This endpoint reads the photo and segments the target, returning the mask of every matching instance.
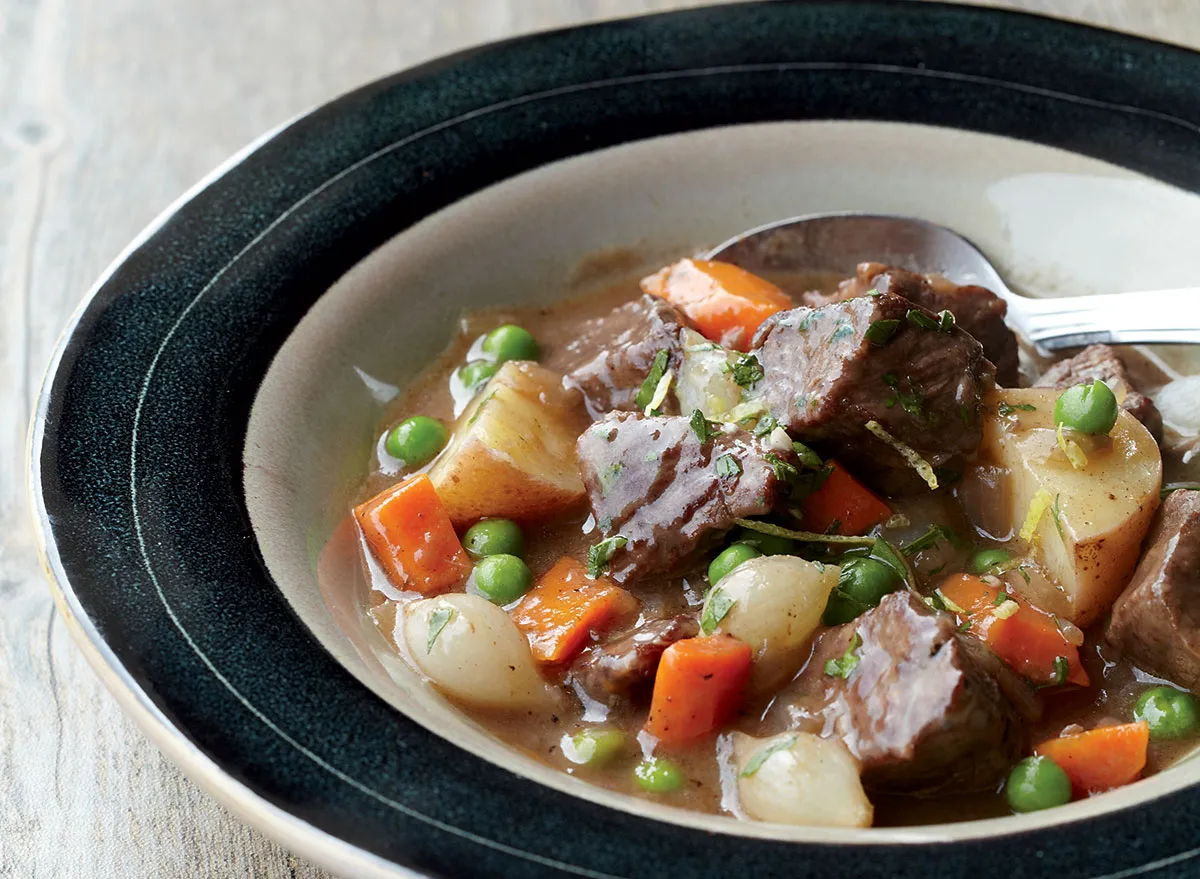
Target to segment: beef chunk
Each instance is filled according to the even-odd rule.
[[[627,543],[612,554],[607,575],[619,583],[631,582],[647,574],[672,570],[703,544],[731,527],[735,518],[767,514],[788,486],[781,478],[780,462],[795,465],[793,452],[772,452],[763,442],[744,430],[725,427],[702,442],[687,418],[680,416],[646,417],[638,413],[613,412],[595,423],[578,439],[577,450],[582,475],[598,527],[605,536],[622,535]]]
[[[1142,558],[1129,585],[1114,605],[1106,639],[1142,669],[1190,689],[1200,689],[1200,491],[1176,490],[1166,498],[1149,533]]]
[[[1065,388],[1101,380],[1112,386],[1122,385],[1127,393],[1121,405],[1143,424],[1158,441],[1162,436],[1162,418],[1153,401],[1136,390],[1131,381],[1123,363],[1112,348],[1103,344],[1094,344],[1072,357],[1055,363],[1034,383],[1034,387]]]
[[[616,309],[609,315],[591,322],[569,349],[574,362],[568,364],[565,385],[578,389],[583,394],[589,414],[595,419],[612,410],[637,410],[635,399],[652,366],[657,352],[668,351],[668,366],[677,372],[682,361],[681,331],[688,326],[685,318],[661,298],[644,295]]]
[[[599,702],[611,703],[625,696],[652,680],[663,652],[676,641],[696,636],[699,632],[699,624],[694,616],[681,615],[668,619],[652,620],[644,623],[630,633],[606,645],[593,647],[580,656],[572,668],[571,678],[587,695]]]
[[[856,276],[841,283],[835,296],[838,300],[864,295],[870,290],[899,295],[935,313],[948,310],[955,316],[956,324],[982,344],[985,356],[996,366],[996,381],[1003,386],[1016,386],[1018,379],[1018,346],[1015,334],[1004,321],[1007,310],[1006,302],[990,290],[976,285],[958,285],[939,275],[923,275],[878,263],[869,262],[858,265]],[[804,304],[826,304],[808,301]],[[814,294],[806,294],[806,299]]]
[[[992,790],[1025,750],[1027,735],[1023,722],[978,654],[979,645],[957,631],[952,616],[933,612],[908,591],[887,594],[879,606],[850,623],[826,631],[816,640],[812,657],[802,673],[772,706],[768,722],[839,737],[862,764],[864,786],[880,791],[926,795],[938,793]],[[859,660],[845,678],[825,673],[825,661],[842,657],[854,644],[856,634],[862,643],[852,651]]]
[[[909,464],[897,453],[865,429],[872,419],[935,466],[958,454],[974,452],[982,439],[981,396],[994,385],[994,368],[975,339],[956,326],[944,330],[921,326],[937,318],[901,296],[885,294],[855,298],[816,309],[799,308],[771,316],[755,336],[755,351],[766,375],[759,384],[762,398],[776,419],[796,438],[819,444],[853,468],[879,478],[888,471],[910,475]]]

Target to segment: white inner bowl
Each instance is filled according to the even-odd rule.
[[[389,650],[361,609],[344,600],[326,601],[317,582],[318,559],[368,468],[385,401],[437,358],[453,336],[462,311],[480,307],[550,302],[577,291],[580,263],[608,249],[622,249],[625,274],[634,263],[652,267],[715,244],[744,229],[792,215],[845,210],[911,215],[949,225],[980,245],[1015,288],[1065,296],[1191,285],[1199,274],[1200,197],[1101,162],[1031,143],[949,129],[872,122],[805,122],[729,127],[642,141],[558,162],[502,182],[430,216],[372,253],[324,294],[282,346],[258,393],[250,418],[244,458],[248,507],[268,569],[294,609],[324,647],[375,693],[412,719],[484,759],[563,791],[631,812],[713,831],[789,840],[868,843],[958,840],[1048,826],[1138,803],[1200,780],[1200,761],[1191,760],[1114,792],[1039,814],[909,828],[834,829],[782,827],[699,813],[619,794],[556,771],[505,745],[437,694]]]

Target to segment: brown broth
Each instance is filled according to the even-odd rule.
[[[638,295],[635,281],[630,278],[547,307],[497,309],[467,314],[444,354],[387,408],[380,431],[412,414],[425,414],[450,422],[455,408],[449,390],[450,377],[480,335],[501,323],[517,323],[533,332],[543,350],[542,365],[562,369],[584,324]],[[458,703],[458,707],[513,748],[559,770],[622,793],[648,796],[635,785],[631,769],[643,758],[637,744],[601,772],[573,764],[562,754],[561,739],[592,724],[596,718],[577,698],[553,714],[486,711]],[[1085,728],[1130,718],[1136,695],[1155,679],[1104,656],[1099,629],[1088,630],[1082,656],[1093,685],[1043,696],[1044,718],[1030,729],[1033,743],[1056,736],[1071,723]],[[352,517],[348,516],[322,554],[319,574],[326,597],[344,625],[352,625],[345,608],[357,607],[358,623],[370,618],[374,649],[396,649],[391,633],[398,604],[418,596],[400,592],[365,568]],[[912,559],[918,578],[931,588],[942,575],[961,570],[973,549],[997,545],[967,519],[952,493],[890,502],[911,524],[889,530],[886,536],[896,544],[914,538],[934,522],[953,527],[966,541],[957,550],[944,542]],[[896,826],[967,820],[1009,814],[999,792],[956,797],[919,798],[873,795],[876,826]],[[689,780],[682,789],[665,798],[669,803],[706,812],[723,812],[719,742],[714,736],[690,748],[666,751]],[[564,554],[582,559],[594,539],[587,509],[525,530],[528,564],[537,578]],[[695,568],[632,590],[643,603],[644,618],[655,618],[699,607],[704,580],[703,563]],[[608,709],[605,722],[629,730],[631,741],[645,719],[645,701]],[[762,720],[769,703],[745,705],[729,727],[754,735],[774,733]],[[839,276],[824,274],[773,279],[790,292],[833,289]],[[1191,747],[1192,743],[1151,744],[1148,772],[1159,771]],[[398,475],[381,470],[378,460],[364,479],[355,501],[363,501],[395,482]],[[1130,356],[1131,372],[1151,385],[1160,374],[1151,362]],[[551,669],[547,677],[561,685],[564,671]]]

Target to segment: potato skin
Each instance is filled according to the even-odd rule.
[[[1089,460],[1083,469],[1075,469],[1059,447],[1053,416],[1058,389],[999,389],[985,400],[987,411],[978,466],[966,474],[961,495],[969,515],[995,538],[1016,539],[1037,491],[1044,490],[1055,504],[1041,518],[1034,533],[1032,553],[1045,576],[1033,576],[1029,582],[1012,581],[1033,603],[1082,627],[1103,616],[1128,582],[1137,563],[1141,545],[1159,503],[1163,461],[1157,444],[1144,426],[1123,409],[1108,437],[1077,437]]]
[[[511,361],[503,364],[460,417],[448,445],[428,473],[452,522],[459,528],[489,516],[528,520],[550,517],[582,504],[585,495],[575,459],[575,442],[588,422],[578,395],[563,388],[561,375],[532,363]]]

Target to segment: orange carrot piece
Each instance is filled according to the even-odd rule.
[[[391,582],[400,588],[413,590],[425,595],[437,594],[458,586],[470,573],[472,565],[428,476],[419,473],[391,487],[355,508],[354,514],[369,548]]]
[[[801,503],[803,529],[819,533],[827,533],[837,523],[834,533],[845,535],[862,535],[891,516],[891,509],[832,458],[826,465],[829,469],[828,475],[817,490],[808,495]]]
[[[732,264],[725,262],[684,259],[643,279],[641,285],[643,292],[663,298],[682,311],[705,337],[728,347],[743,351],[748,350],[751,339],[761,323],[772,314],[794,307],[790,297],[775,285]]]
[[[687,742],[712,731],[729,719],[739,708],[751,670],[752,652],[750,645],[728,634],[680,640],[668,647],[663,653],[656,673],[651,706],[645,729],[660,740],[669,743]]]
[[[544,663],[558,663],[567,661],[580,651],[591,632],[604,630],[621,618],[635,613],[639,605],[637,599],[605,578],[590,579],[583,564],[570,557],[563,557],[548,571],[511,612],[512,619],[529,640],[535,658]]]
[[[965,610],[970,624],[968,631],[985,642],[993,652],[1019,673],[1036,683],[1050,683],[1056,679],[1055,662],[1059,656],[1067,659],[1067,682],[1088,687],[1089,678],[1080,661],[1078,647],[1067,642],[1051,615],[1030,604],[1021,597],[1009,594],[1007,598],[1018,605],[1018,610],[1004,619],[995,615],[1001,589],[989,585],[977,577],[967,574],[957,574],[946,578],[939,587],[945,597]]]
[[[1071,780],[1077,796],[1105,791],[1129,783],[1136,779],[1146,764],[1149,735],[1149,725],[1143,721],[1103,727],[1043,742],[1034,749],[1036,754],[1048,757],[1061,767]]]

